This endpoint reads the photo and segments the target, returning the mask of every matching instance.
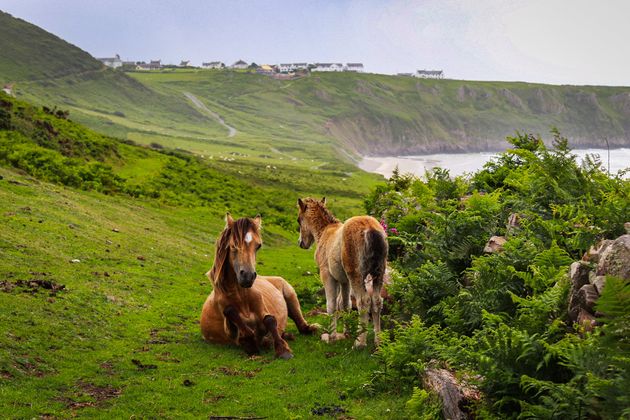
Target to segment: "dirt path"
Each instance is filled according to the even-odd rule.
[[[223,126],[228,129],[228,137],[233,137],[237,134],[237,130],[233,127],[225,123],[222,117],[218,114],[211,110],[193,94],[189,92],[184,92],[184,94],[188,100],[190,100],[193,104],[196,107],[206,114],[210,116],[219,122],[219,124]]]

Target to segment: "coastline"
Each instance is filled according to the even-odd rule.
[[[437,167],[447,168],[452,176],[456,176],[474,172],[482,168],[484,164],[501,152],[470,152],[468,153],[444,153],[420,155],[378,156],[362,156],[358,166],[362,170],[373,173],[377,173],[389,178],[397,166],[401,173],[410,173],[423,178],[425,171]],[[630,167],[630,148],[610,149],[610,171],[613,175],[619,170]],[[575,149],[571,152],[578,156],[578,160],[582,161],[587,154],[598,154],[604,168],[608,168],[607,149],[585,148],[587,149]]]

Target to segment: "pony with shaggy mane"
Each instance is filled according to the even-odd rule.
[[[257,354],[261,346],[273,343],[276,356],[285,359],[293,357],[290,347],[285,339],[289,337],[285,332],[288,318],[294,320],[301,334],[310,334],[318,329],[317,325],[309,325],[303,317],[297,296],[293,288],[287,281],[280,277],[256,275],[256,253],[262,245],[261,232],[261,218],[242,218],[235,221],[228,212],[226,216],[226,226],[217,240],[213,267],[207,274],[213,285],[213,290],[203,305],[200,322],[202,334],[206,341],[223,344],[234,343],[242,346],[248,355]]]

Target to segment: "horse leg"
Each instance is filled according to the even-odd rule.
[[[238,311],[235,306],[231,305],[225,308],[223,312],[224,315],[228,321],[235,325],[238,330],[240,335],[238,338],[238,344],[242,346],[248,355],[258,354],[259,351],[254,330],[252,329],[244,323]]]
[[[320,326],[317,324],[313,324],[309,325],[303,316],[297,294],[291,285],[285,282],[282,289],[283,296],[288,310],[288,315],[295,323],[300,333],[309,335],[318,330]]]
[[[280,335],[278,331],[277,325],[277,321],[273,315],[268,315],[263,318],[263,323],[268,332],[272,335],[276,357],[284,359],[289,359],[293,357],[293,355],[288,345],[284,339]]]
[[[337,306],[337,299],[339,292],[339,284],[330,274],[326,269],[320,273],[324,285],[326,298],[327,310],[328,315],[332,317],[330,327],[332,334],[324,333],[322,334],[321,339],[326,342],[333,341],[340,338],[341,334],[337,334],[337,321],[338,317]]]
[[[380,338],[381,326],[380,317],[382,308],[382,304],[383,300],[381,296],[381,291],[379,286],[378,288],[374,288],[373,293],[371,297],[371,310],[373,326],[375,336],[374,337],[374,342],[377,347],[380,345]]]
[[[347,281],[340,284],[341,292],[339,297],[341,302],[338,302],[338,307],[345,312],[350,312],[351,308],[350,291],[350,286],[348,281]],[[349,336],[348,328],[347,323],[344,323],[343,333],[345,337]]]
[[[366,347],[367,331],[369,320],[370,311],[371,303],[371,298],[368,293],[364,290],[354,290],[354,294],[356,301],[359,314],[359,319],[358,336],[354,343],[353,347],[357,349]]]

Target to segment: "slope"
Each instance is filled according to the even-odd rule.
[[[171,98],[158,94],[125,74],[107,68],[83,50],[34,25],[0,11],[0,83],[12,83],[17,95],[32,102],[71,109],[75,118],[111,134],[125,134],[130,131],[152,132],[164,130],[168,127],[197,135],[221,134],[222,127],[201,114],[183,98]],[[111,121],[102,116],[118,117],[118,124],[113,128]]]
[[[0,93],[0,289],[0,325],[0,411],[11,417],[167,417],[235,416],[244,417],[307,417],[315,411],[346,413],[355,417],[401,415],[402,399],[386,395],[367,398],[360,388],[377,364],[368,352],[351,352],[351,341],[328,346],[315,337],[298,337],[291,345],[297,357],[288,362],[274,360],[272,353],[249,359],[236,347],[208,345],[201,340],[197,319],[203,302],[211,288],[204,274],[212,265],[213,241],[223,227],[223,214],[228,208],[237,216],[263,214],[265,247],[259,253],[258,272],[283,275],[294,285],[307,309],[322,302],[316,291],[320,286],[312,253],[299,249],[296,244],[295,199],[298,194],[330,194],[335,211],[343,218],[361,207],[360,195],[369,187],[359,182],[351,193],[331,172],[315,180],[305,172],[299,180],[288,184],[292,169],[278,169],[277,177],[260,183],[248,171],[258,172],[261,168],[244,165],[242,175],[236,178],[223,169],[229,162],[208,161],[180,152],[139,147],[91,131],[50,110],[38,108]]]
[[[189,91],[208,102],[211,108],[219,111],[232,125],[249,134],[278,137],[306,147],[312,141],[326,145],[337,144],[358,154],[407,154],[444,151],[448,152],[503,149],[506,145],[504,138],[518,130],[538,133],[548,137],[549,129],[555,126],[568,135],[574,146],[604,146],[607,139],[612,147],[630,146],[630,87],[558,86],[513,82],[486,82],[443,80],[421,80],[409,77],[348,73],[313,73],[307,77],[291,81],[277,80],[251,73],[228,71],[180,70],[159,73],[134,73],[130,75],[157,90],[171,93]]]

